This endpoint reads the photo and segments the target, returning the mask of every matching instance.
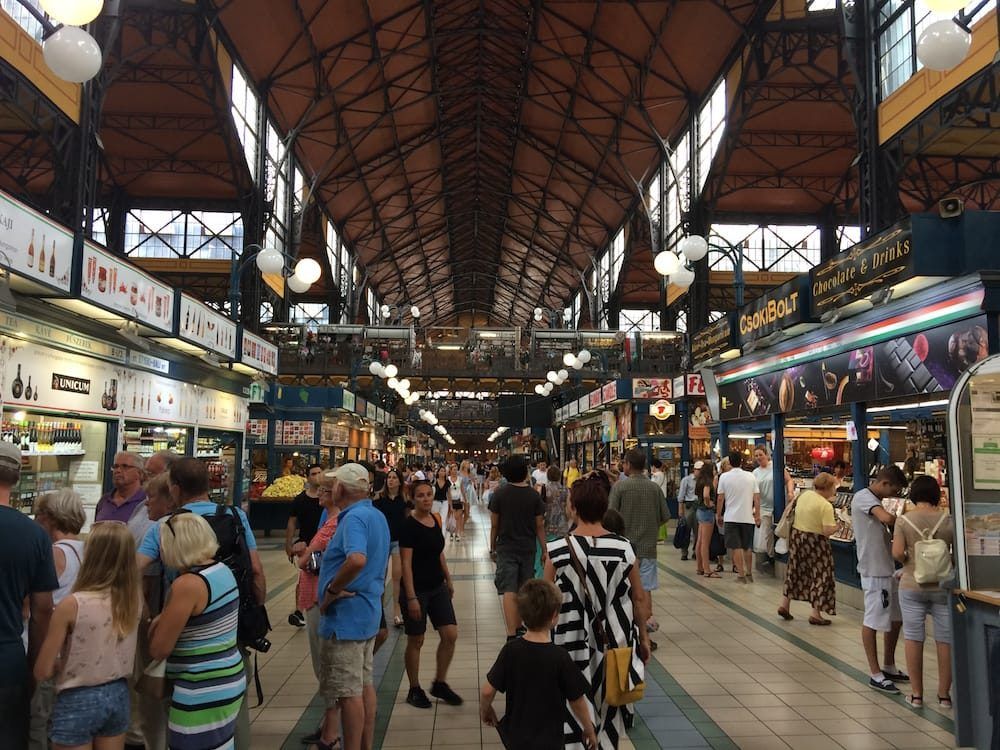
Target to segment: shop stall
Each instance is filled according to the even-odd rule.
[[[1000,479],[1000,356],[994,355],[971,366],[953,388],[947,412],[946,427],[949,465],[953,467],[949,483],[952,495],[952,513],[955,526],[955,587],[950,593],[953,644],[955,725],[956,746],[983,749],[996,748],[1000,738],[1000,701],[997,678],[1000,673],[1000,497],[997,493]]]

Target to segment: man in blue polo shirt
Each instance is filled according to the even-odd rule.
[[[376,702],[373,680],[373,652],[382,612],[382,601],[390,541],[388,525],[383,514],[374,507],[370,495],[369,471],[359,464],[349,463],[325,474],[340,512],[336,531],[325,552],[320,569],[319,585],[321,618],[318,632],[323,642],[321,657],[320,691],[327,706],[327,716],[324,722],[322,747],[329,747],[337,738],[336,706],[340,707],[344,750],[370,750],[373,742]]]

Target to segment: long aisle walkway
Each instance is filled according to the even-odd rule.
[[[809,626],[807,604],[793,604],[794,621],[785,623],[775,615],[781,585],[775,579],[758,576],[755,584],[741,585],[728,573],[721,580],[697,578],[693,562],[682,562],[672,546],[660,545],[660,588],[654,596],[654,609],[662,629],[652,637],[660,644],[648,668],[646,697],[638,706],[638,719],[623,749],[691,748],[792,750],[855,750],[953,747],[951,715],[933,705],[917,712],[898,698],[877,694],[867,687],[866,665],[860,643],[860,611],[840,605],[832,627]],[[460,637],[448,682],[467,702],[457,708],[438,703],[424,711],[404,703],[408,687],[403,668],[404,639],[395,629],[375,660],[378,704],[375,748],[501,748],[497,734],[478,722],[478,690],[505,637],[487,549],[488,513],[475,507],[463,543],[449,543],[446,549],[455,584]],[[270,590],[268,606],[274,626],[272,650],[260,659],[265,704],[252,710],[254,750],[299,749],[301,737],[315,729],[321,710],[309,661],[306,634],[286,623],[294,601],[294,572],[276,542],[262,538],[261,545]],[[433,676],[436,635],[429,630],[423,651],[421,681],[426,690]],[[932,647],[927,649],[925,684],[935,685],[936,667]],[[900,642],[896,663],[903,665],[903,648]]]

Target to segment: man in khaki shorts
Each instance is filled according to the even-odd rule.
[[[390,540],[385,516],[372,505],[368,470],[359,464],[350,463],[326,474],[337,506],[341,510],[336,531],[325,552],[320,569],[319,591],[321,596],[319,634],[323,641],[321,655],[320,692],[327,706],[318,750],[327,750],[335,745],[339,731],[337,716],[339,708],[344,750],[371,750],[373,742],[376,702],[373,680],[373,649],[381,618],[385,571],[388,563]]]

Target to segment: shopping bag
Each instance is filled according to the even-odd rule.
[[[718,526],[714,524],[712,536],[710,542],[709,556],[711,560],[726,554],[726,547],[724,537]]]

